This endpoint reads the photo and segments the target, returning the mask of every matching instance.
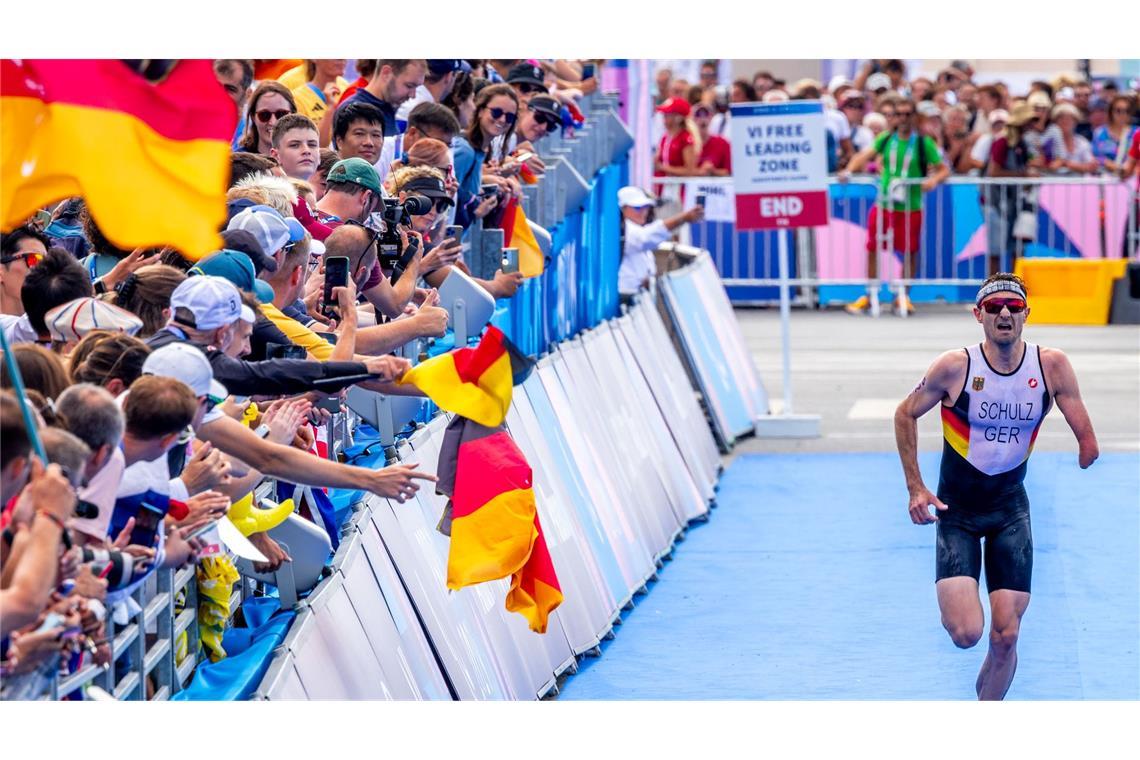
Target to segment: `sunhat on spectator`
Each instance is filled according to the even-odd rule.
[[[68,342],[75,342],[80,340],[93,330],[103,330],[134,335],[141,329],[143,323],[134,313],[113,304],[90,297],[84,297],[60,305],[50,310],[45,314],[44,319],[53,340]]]
[[[691,112],[690,104],[682,98],[670,97],[655,109],[659,112],[666,114],[673,114],[688,117]]]
[[[618,198],[619,206],[625,207],[642,208],[656,205],[656,201],[643,190],[635,186],[628,186],[621,188],[618,192]]]
[[[1028,102],[1015,104],[1008,117],[1007,126],[1020,127],[1034,119],[1035,117],[1034,111]]]
[[[1081,118],[1081,112],[1077,107],[1069,103],[1060,103],[1052,109],[1050,116],[1054,121],[1063,115],[1067,115],[1071,116],[1079,122]]]
[[[1039,90],[1029,94],[1026,103],[1032,108],[1051,108],[1053,104],[1049,97],[1045,92]]]

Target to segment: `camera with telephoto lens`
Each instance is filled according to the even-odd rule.
[[[400,266],[400,261],[406,257],[409,261],[416,251],[411,250],[409,255],[405,257],[398,230],[398,226],[411,226],[411,217],[426,214],[432,210],[432,201],[426,197],[415,195],[409,195],[402,204],[395,198],[383,198],[383,210],[379,213],[383,222],[383,230],[377,239],[377,254],[381,268],[385,274],[390,274],[398,268],[403,269],[407,262]]]
[[[82,547],[81,564],[91,564],[93,572],[100,577],[107,579],[109,591],[125,587],[130,584],[137,572],[145,574],[145,568],[136,566],[136,560],[134,556],[124,552],[99,548]],[[109,562],[111,568],[106,568]]]

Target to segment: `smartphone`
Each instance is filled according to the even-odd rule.
[[[519,260],[517,248],[505,248],[503,251],[501,268],[504,273],[514,273],[519,271]]]
[[[348,273],[349,261],[348,257],[330,257],[325,260],[325,278],[321,314],[328,318],[339,317],[339,309],[335,298],[332,293],[333,288],[346,286],[348,281]]]
[[[695,197],[695,202],[697,206],[704,208],[706,204],[706,195],[700,194]]]
[[[36,214],[34,218],[37,224],[42,228],[48,226],[52,220],[52,213],[49,211],[40,209]]]
[[[217,520],[213,520],[193,531],[190,535],[186,537],[186,540],[196,539],[204,535],[214,529],[217,523]]]
[[[480,194],[485,198],[497,195],[499,191],[498,185],[491,183],[493,184],[482,184]]]
[[[593,63],[584,63],[582,70],[582,79],[585,80],[593,78],[595,75],[596,69],[596,65]]]
[[[333,414],[341,413],[341,399],[337,396],[330,396],[318,400],[314,405],[316,408],[325,410]]]
[[[463,227],[460,225],[449,225],[446,229],[446,236],[449,238],[459,239],[462,235],[463,231]]]
[[[533,152],[525,151],[513,157],[520,163],[524,163],[533,158],[535,154]]]
[[[157,542],[157,534],[166,512],[158,507],[147,502],[143,501],[135,515],[135,523],[130,536],[130,543],[145,547],[153,547]]]
[[[266,345],[266,359],[307,359],[307,352],[304,347],[293,344],[283,344],[269,341]]]

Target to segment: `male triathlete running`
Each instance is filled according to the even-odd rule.
[[[915,524],[937,522],[936,587],[943,625],[957,647],[972,648],[984,633],[984,619],[978,584],[984,558],[991,611],[990,648],[976,681],[978,699],[1004,699],[1017,665],[1016,645],[1021,619],[1029,603],[1033,552],[1028,499],[1023,483],[1034,440],[1054,400],[1079,442],[1079,467],[1088,468],[1099,455],[1097,441],[1071,365],[1064,352],[1027,343],[1020,336],[1029,313],[1025,283],[1015,275],[1001,272],[985,280],[977,295],[974,313],[986,336],[982,344],[946,352],[937,358],[913,392],[899,405],[895,417],[896,439],[908,489],[910,517]],[[917,419],[941,401],[944,442],[937,496],[922,481],[917,458]]]

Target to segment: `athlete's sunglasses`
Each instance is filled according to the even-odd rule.
[[[999,298],[986,301],[980,306],[987,313],[993,315],[999,315],[1003,308],[1007,308],[1011,314],[1018,314],[1024,311],[1027,307],[1025,300],[1018,298]]]
[[[23,260],[28,268],[32,268],[41,263],[46,255],[36,252],[21,252],[0,258],[0,263],[7,264],[17,260]]]

